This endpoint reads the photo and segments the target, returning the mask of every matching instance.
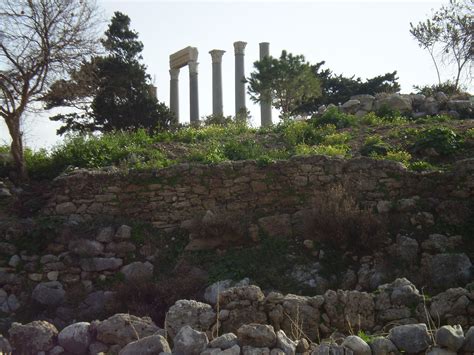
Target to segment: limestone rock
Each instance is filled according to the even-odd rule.
[[[73,354],[86,354],[92,339],[91,335],[89,331],[90,323],[86,322],[78,322],[70,325],[66,327],[59,333],[58,338],[58,343],[67,351]]]
[[[57,281],[50,281],[48,282],[39,283],[33,290],[32,295],[33,299],[42,305],[52,307],[57,306],[63,302],[65,297],[66,293],[61,283]]]
[[[289,338],[288,338],[283,330],[279,330],[276,334],[276,345],[279,349],[283,350],[284,354],[289,355],[295,355],[296,349],[296,342],[293,341]]]
[[[0,353],[8,354],[12,352],[12,348],[8,340],[1,335],[0,336]]]
[[[431,340],[427,329],[426,324],[411,324],[407,325],[403,325],[397,326],[391,329],[389,333],[388,339],[391,340],[400,351],[404,351],[408,353],[418,353],[427,349],[431,343]]]
[[[350,100],[358,100],[360,103],[360,110],[362,110],[368,112],[372,111],[375,98],[374,96],[365,94],[361,94],[359,95],[355,95],[350,97]]]
[[[375,355],[398,355],[399,353],[398,349],[396,347],[391,340],[388,339],[384,337],[376,337],[370,344],[370,348],[372,349],[372,353]]]
[[[111,227],[107,227],[100,229],[100,230],[97,235],[96,240],[100,242],[107,243],[111,242],[113,238],[113,228]]]
[[[474,326],[471,326],[468,330],[465,335],[465,339],[462,347],[462,351],[469,353],[471,352],[474,353]]]
[[[428,349],[425,354],[428,355],[456,355],[457,353],[450,350],[437,347],[433,347],[429,349]]]
[[[472,279],[472,274],[471,270],[472,264],[468,256],[464,253],[457,254],[438,254],[433,256],[430,263],[431,285],[434,287],[441,287],[445,289],[451,287],[456,287],[462,285],[464,285]]]
[[[203,331],[209,330],[216,320],[216,314],[210,305],[192,300],[178,300],[168,311],[166,317],[166,324],[168,335],[173,339],[183,326],[187,325],[196,330]]]
[[[122,274],[124,275],[127,282],[133,282],[148,281],[153,278],[153,273],[154,269],[153,265],[149,262],[140,262],[136,261],[124,266],[121,269]]]
[[[242,355],[270,355],[270,349],[268,348],[261,348],[249,346],[243,346],[242,351]]]
[[[345,113],[354,114],[358,111],[359,108],[361,103],[359,100],[355,99],[351,99],[342,104],[341,108]]]
[[[353,351],[354,355],[371,355],[372,352],[370,347],[364,340],[357,336],[353,335],[352,335],[345,338],[342,344],[342,346],[350,349]]]
[[[97,340],[109,345],[117,344],[122,347],[131,342],[138,340],[137,337],[141,339],[147,336],[153,335],[160,330],[149,317],[142,317],[142,318],[127,314],[115,314],[107,319],[94,325],[97,333]]]
[[[24,354],[36,353],[43,351],[48,351],[54,347],[54,340],[58,333],[58,332],[55,326],[45,321],[33,321],[33,322],[23,325],[19,323],[13,323],[9,331],[9,337],[12,346],[16,351],[17,353]]]
[[[131,227],[126,225],[121,225],[117,230],[114,237],[117,239],[123,240],[124,239],[130,239],[131,237],[132,228]]]
[[[188,325],[184,325],[179,331],[174,338],[173,354],[180,355],[198,355],[207,348],[208,340],[206,333],[194,330]]]
[[[74,240],[69,243],[68,248],[71,252],[80,256],[88,256],[88,257],[101,255],[100,254],[103,252],[104,248],[103,244],[99,242],[94,240],[84,239],[77,239],[79,240]]]
[[[113,271],[117,269],[123,265],[123,260],[119,258],[102,258],[96,257],[94,258],[81,259],[80,263],[82,270],[89,272],[99,272],[108,270]]]
[[[461,316],[467,313],[467,309],[470,302],[468,295],[469,294],[467,290],[462,288],[451,288],[435,296],[431,300],[431,304],[429,310],[430,314],[433,319],[438,319],[442,322],[446,322],[450,317]]]
[[[55,209],[57,214],[63,215],[67,215],[75,213],[77,209],[74,203],[70,202],[64,202],[64,203],[57,204]]]
[[[250,324],[246,325],[242,325],[237,331],[237,335],[240,346],[265,347],[273,347],[276,343],[276,335],[273,327],[269,325],[259,324]]]
[[[232,347],[238,343],[237,336],[233,333],[226,333],[214,339],[209,343],[209,347],[214,348],[227,349]]]
[[[151,335],[130,343],[125,346],[119,353],[119,355],[137,355],[135,354],[146,355],[148,354],[153,355],[163,352],[171,353],[171,350],[167,341],[163,336],[159,335]]]
[[[452,351],[456,352],[462,347],[464,340],[464,335],[462,327],[458,325],[453,326],[449,325],[445,325],[438,329],[436,333],[436,343],[442,347],[446,348]]]
[[[384,108],[401,112],[402,113],[407,113],[411,112],[412,108],[411,100],[407,97],[399,94],[391,94],[385,97],[380,97],[376,98],[375,103],[375,110],[378,111]]]

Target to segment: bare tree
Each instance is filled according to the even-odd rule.
[[[11,145],[11,152],[17,172],[17,178],[21,180],[28,178],[24,158],[21,119],[26,110],[34,108],[34,102],[41,101],[43,95],[52,83],[62,77],[79,65],[81,61],[96,52],[97,36],[96,31],[98,23],[98,11],[94,0],[0,0],[0,116],[4,118],[12,140]]]
[[[470,67],[474,58],[474,21],[472,10],[474,4],[474,0],[450,0],[448,4],[443,6],[437,11],[433,13],[432,18],[422,21],[415,25],[410,22],[410,32],[418,42],[419,46],[428,51],[434,63],[438,77],[438,81],[441,86],[441,80],[438,60],[446,64],[453,64],[456,69],[456,74],[454,78],[454,87],[458,89],[463,71],[468,68],[468,78],[471,77]]]

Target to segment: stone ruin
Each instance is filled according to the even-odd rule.
[[[189,46],[170,55],[170,108],[175,116],[175,123],[179,123],[179,77],[180,69],[187,65],[189,67],[190,93],[190,120],[191,124],[195,124],[199,122],[199,106],[198,71],[198,48]],[[245,74],[244,54],[247,43],[242,41],[234,42],[235,64],[235,113],[236,117],[246,111]],[[214,49],[209,52],[212,58],[212,89],[213,115],[223,115],[222,63],[222,58],[225,52],[224,50]],[[271,102],[261,102],[261,126],[268,126],[272,124],[271,109]],[[260,43],[260,60],[269,55],[269,43],[265,42]]]

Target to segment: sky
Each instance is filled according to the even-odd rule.
[[[199,52],[199,101],[201,118],[212,113],[212,65],[209,51],[213,49],[225,50],[222,63],[224,115],[234,115],[234,54],[233,43],[238,40],[247,42],[245,53],[245,70],[247,78],[252,71],[253,64],[259,57],[259,42],[270,42],[270,54],[278,57],[283,49],[294,54],[303,54],[311,64],[326,60],[326,67],[336,73],[365,79],[397,70],[402,93],[410,93],[415,85],[433,84],[437,81],[435,70],[428,53],[420,48],[409,32],[410,22],[416,23],[426,19],[433,9],[437,9],[447,1],[353,1],[347,0],[325,1],[305,1],[301,0],[283,1],[221,1],[97,0],[103,12],[104,22],[100,33],[104,32],[109,21],[115,11],[123,12],[131,18],[131,28],[137,31],[144,46],[143,59],[158,91],[158,99],[169,106],[169,55],[188,46],[197,47]],[[48,120],[51,113],[37,114],[27,114],[23,125],[26,145],[35,149],[44,147],[49,148],[61,141],[61,137],[56,135],[57,123]],[[189,122],[189,87],[188,70],[185,66],[180,73],[180,122]],[[252,103],[247,94],[247,106],[251,112],[253,125],[258,126],[260,119],[260,107]],[[10,138],[3,123],[0,127],[0,144],[7,144]],[[277,121],[278,111],[273,112],[273,122]],[[444,73],[443,80],[448,79],[450,73]]]

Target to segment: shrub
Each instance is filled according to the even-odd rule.
[[[233,121],[232,116],[225,116],[221,114],[213,114],[205,117],[203,121],[204,125],[208,126],[211,125],[217,125],[226,126],[232,123]]]
[[[232,160],[238,160],[255,159],[262,155],[264,150],[262,146],[258,144],[255,140],[251,139],[247,139],[241,141],[233,140],[225,144],[223,148],[223,153],[227,159]]]
[[[189,161],[193,161],[202,163],[207,164],[218,163],[226,160],[226,157],[224,153],[220,144],[214,141],[212,141],[203,148],[194,148],[190,153],[188,157]]]
[[[448,81],[444,82],[440,84],[432,85],[416,86],[412,87],[415,89],[417,94],[422,94],[426,96],[434,96],[437,92],[442,92],[449,96],[463,93],[462,91],[455,83],[448,80]]]
[[[328,134],[324,136],[322,144],[327,145],[342,145],[348,142],[351,138],[351,134],[347,132],[341,132],[339,133],[335,132],[337,133]]]
[[[409,164],[408,167],[411,170],[420,172],[423,171],[430,171],[437,170],[437,168],[431,164],[427,162],[423,161],[417,161]]]
[[[315,117],[311,119],[313,124],[317,126],[321,126],[331,124],[339,128],[343,128],[352,126],[356,125],[357,121],[357,117],[353,115],[347,114],[340,112],[337,107],[330,107],[319,117]]]
[[[294,146],[298,144],[316,144],[322,141],[322,132],[320,132],[312,125],[305,121],[291,121],[289,120],[284,122],[281,126],[277,127],[277,131],[280,131],[285,142],[289,146]]]
[[[387,154],[387,152],[391,149],[390,145],[384,142],[383,141],[381,137],[377,135],[375,135],[367,138],[364,143],[360,151],[360,153],[364,156],[382,155],[382,156]]]
[[[409,162],[410,161],[412,157],[410,153],[406,151],[402,150],[397,150],[399,151],[388,151],[387,153],[382,159],[390,160],[399,162],[403,164],[404,166],[408,166]]]
[[[416,140],[412,147],[415,152],[421,151],[430,148],[434,149],[438,154],[445,155],[449,155],[456,151],[461,145],[461,138],[452,130],[448,128],[444,127],[436,127],[434,128],[430,128],[419,131],[416,137]]]
[[[348,154],[349,148],[347,145],[327,145],[309,146],[305,144],[300,144],[295,147],[295,154],[300,155],[316,155],[339,156],[345,156]]]
[[[330,189],[315,196],[313,204],[312,210],[305,219],[305,233],[307,238],[331,247],[337,249],[352,249],[358,251],[372,251],[381,246],[386,231],[383,224],[379,218],[369,209],[360,208],[354,198],[348,193],[344,187],[339,185]]]

